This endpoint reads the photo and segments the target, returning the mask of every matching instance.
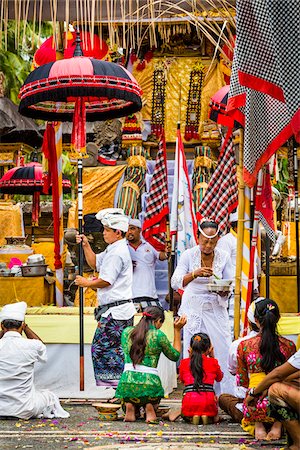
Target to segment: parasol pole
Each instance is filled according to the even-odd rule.
[[[79,305],[80,327],[80,391],[84,391],[84,302],[83,287],[79,287]],[[81,158],[79,158],[77,167],[78,169],[78,226],[79,234],[83,234],[83,210],[82,173],[83,167]],[[83,247],[81,242],[79,246],[79,275],[83,277]]]
[[[79,317],[80,351],[80,391],[84,391],[84,298],[83,287],[79,287]],[[82,158],[82,154],[81,154],[77,161],[78,191],[78,228],[79,234],[83,234],[83,197],[82,174],[83,169]],[[77,26],[76,35],[76,44],[74,52],[74,57],[83,56],[83,52],[80,43],[81,43],[80,34],[79,28]],[[79,248],[79,275],[83,277],[83,246],[81,241]]]
[[[234,132],[234,137],[233,144],[238,145],[239,149],[239,163],[237,167],[238,183],[238,216],[237,239],[237,245],[236,268],[235,279],[234,302],[234,338],[237,339],[240,334],[240,325],[241,303],[240,305],[241,297],[241,277],[242,269],[243,251],[244,229],[245,198],[245,186],[243,178],[243,130],[239,128],[238,132]]]
[[[297,147],[297,143],[294,137],[293,139],[293,159],[294,165],[293,169],[294,179],[294,216],[296,236],[296,267],[297,273],[296,271],[297,277],[297,296],[298,312],[300,312],[300,267],[299,236],[299,209],[298,200],[299,196],[298,189],[298,170]]]

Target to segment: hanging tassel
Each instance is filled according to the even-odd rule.
[[[85,102],[84,98],[80,97],[76,99],[75,104],[73,120],[73,124],[71,140],[72,149],[78,154],[78,158],[83,158],[88,157],[86,150],[86,113]]]

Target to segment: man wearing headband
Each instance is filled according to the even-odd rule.
[[[204,220],[199,224],[198,245],[183,252],[181,256],[172,278],[172,287],[176,290],[183,290],[182,302],[178,314],[187,316],[187,323],[183,332],[183,357],[188,357],[188,351],[191,338],[196,333],[205,333],[209,335],[215,350],[215,355],[219,362],[224,375],[223,380],[216,387],[217,394],[223,392],[234,393],[234,384],[227,367],[227,360],[231,337],[229,319],[227,309],[227,303],[228,292],[211,292],[207,286],[214,280],[222,279],[233,280],[235,274],[229,254],[218,248],[217,244],[219,237],[219,227],[214,221]]]
[[[105,241],[108,245],[104,252],[96,255],[91,248],[85,235],[77,235],[77,243],[82,242],[85,257],[88,264],[99,273],[99,277],[91,280],[77,275],[75,283],[79,286],[97,288],[97,294],[99,307],[95,309],[95,317],[98,322],[92,345],[92,355],[96,385],[116,387],[122,373],[124,364],[121,343],[121,336],[123,329],[133,324],[133,317],[136,312],[132,299],[132,263],[125,237],[128,227],[129,219],[120,208],[111,208],[98,211],[96,218],[101,221],[104,227],[103,236]]]
[[[46,346],[42,343],[40,339],[29,327],[25,322],[25,317],[27,305],[24,301],[12,304],[8,304],[3,307],[0,313],[1,331],[0,338],[0,415],[8,418],[12,417],[16,417],[27,420],[33,418],[43,417],[48,418],[60,417],[65,418],[69,417],[69,413],[63,410],[56,395],[48,390],[36,390],[33,383],[34,379],[34,364],[39,361],[43,363],[47,362]],[[27,339],[22,337],[23,332]]]
[[[133,303],[142,310],[149,306],[160,306],[155,284],[155,265],[157,260],[163,261],[168,258],[168,252],[158,252],[148,243],[141,239],[141,222],[137,219],[130,219],[128,231],[126,235],[129,250],[133,265],[133,283],[132,287],[133,293]]]
[[[259,331],[259,329],[255,322],[255,318],[254,316],[256,304],[265,299],[263,297],[259,297],[249,305],[247,314],[250,332],[247,335],[238,339],[233,341],[229,349],[228,362],[228,369],[234,378],[235,384],[235,395],[228,394],[224,394],[220,395],[219,400],[219,406],[228,414],[233,418],[235,422],[240,423],[243,418],[242,404],[247,392],[247,388],[240,386],[236,386],[237,360],[237,349],[240,343],[245,340],[249,339],[257,335]]]

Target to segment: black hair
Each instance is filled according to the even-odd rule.
[[[203,362],[202,355],[211,347],[211,343],[210,339],[208,335],[204,333],[197,333],[192,336],[190,343],[191,350],[190,363],[190,367],[192,374],[194,378],[194,389],[199,390],[203,382],[203,378],[205,374],[203,367]]]
[[[199,224],[198,233],[198,237],[200,233],[200,229],[203,230],[210,228],[212,228],[216,230],[217,232],[218,228],[218,224],[215,222],[211,220],[206,220]]]
[[[114,232],[120,231],[122,238],[125,238],[126,236],[126,232],[123,231],[118,229],[113,229]]]
[[[19,329],[22,325],[22,321],[15,320],[11,319],[6,319],[2,321],[2,323],[3,327],[7,329]]]
[[[277,303],[270,299],[266,298],[258,302],[255,307],[254,316],[258,321],[260,325],[261,342],[260,343],[261,366],[265,373],[269,373],[277,366],[283,364],[286,360],[285,356],[280,352],[279,339],[277,331],[277,324],[280,318],[280,312]]]
[[[164,311],[162,307],[156,306],[152,306],[146,308],[142,317],[139,323],[135,326],[130,335],[131,342],[131,346],[129,354],[131,359],[134,366],[141,363],[144,357],[145,353],[147,332],[149,331],[150,325],[157,320],[160,319],[163,324],[165,318]]]
[[[254,323],[250,321],[249,320],[249,325],[250,325],[252,330],[258,333],[259,331],[259,327]]]
[[[234,229],[235,228],[237,228],[238,224],[238,223],[239,222],[235,221],[230,223],[230,227]]]

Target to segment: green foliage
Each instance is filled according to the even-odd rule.
[[[278,158],[278,163],[279,179],[277,183],[273,186],[276,188],[282,193],[287,194],[288,192],[289,171],[288,168],[288,159],[286,158]]]
[[[33,23],[28,22],[24,28],[24,22],[21,22],[19,27],[17,27],[16,21],[10,20],[7,24],[7,28],[6,33],[2,33],[2,40],[0,50],[0,70],[4,73],[5,79],[5,93],[15,104],[19,103],[18,96],[20,88],[31,70],[31,65],[34,54],[40,42],[39,43],[38,29],[33,27]],[[42,40],[52,35],[52,27],[50,23],[47,22],[42,24],[40,37]],[[17,34],[19,34],[19,38],[17,40]]]

